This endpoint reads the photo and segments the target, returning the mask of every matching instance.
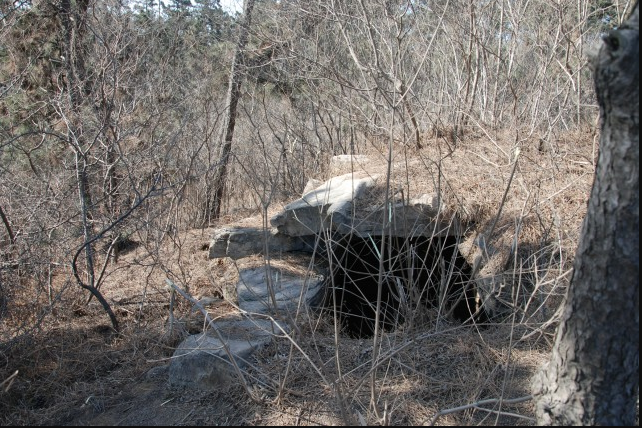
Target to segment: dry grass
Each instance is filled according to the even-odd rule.
[[[121,256],[101,287],[122,322],[122,334],[114,335],[100,306],[76,290],[64,268],[57,273],[52,287],[61,295],[53,307],[43,297],[35,305],[28,277],[21,292],[11,296],[9,313],[0,323],[0,381],[11,378],[0,392],[0,425],[88,424],[171,425],[221,424],[276,425],[390,424],[407,425],[534,425],[531,401],[503,402],[530,394],[529,377],[547,359],[556,322],[555,312],[564,294],[592,182],[595,154],[595,136],[587,132],[564,135],[542,143],[533,137],[521,141],[506,131],[493,136],[479,131],[455,145],[442,139],[425,140],[423,149],[396,147],[390,185],[411,197],[440,190],[448,216],[458,215],[467,225],[468,259],[474,258],[474,239],[481,233],[494,250],[485,263],[515,258],[509,269],[522,287],[515,297],[516,310],[500,323],[484,325],[464,325],[426,313],[407,326],[382,335],[373,350],[373,339],[360,339],[336,332],[330,318],[314,312],[300,314],[291,338],[277,338],[255,355],[257,359],[246,374],[254,389],[248,392],[238,385],[214,392],[180,391],[167,387],[164,376],[149,370],[166,364],[179,340],[203,321],[188,302],[178,299],[173,313],[181,322],[173,332],[168,331],[169,294],[164,281],[168,277],[187,288],[192,296],[215,298],[208,308],[214,318],[234,311],[223,299],[223,283],[233,283],[235,267],[229,259],[207,260],[210,229],[185,231],[152,246],[140,246]],[[386,150],[371,146],[366,164],[357,166],[371,174],[383,174],[378,183],[384,184],[387,165]],[[251,219],[225,218],[220,224],[262,225],[261,213]],[[328,167],[329,175],[350,172],[354,164]],[[39,326],[28,334],[16,335],[20,323]],[[514,148],[521,148],[513,175]],[[370,196],[376,200],[381,194],[381,187]],[[502,207],[502,198],[510,180],[511,184]],[[518,251],[510,253],[512,243],[518,242]],[[273,205],[270,215],[280,209]]]

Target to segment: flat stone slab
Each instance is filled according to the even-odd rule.
[[[334,229],[341,234],[352,234],[363,237],[387,235],[403,237],[417,237],[421,236],[430,237],[458,236],[463,233],[463,228],[457,219],[445,218],[439,218],[441,209],[436,195],[427,194],[412,200],[407,204],[400,202],[392,204],[388,207],[373,207],[358,213],[359,217],[349,224],[337,224]],[[388,223],[384,229],[383,225],[386,219]]]
[[[424,194],[405,203],[398,200],[393,203],[384,205],[380,195],[372,197],[379,189],[375,188],[378,177],[361,172],[337,176],[319,185],[317,181],[311,180],[306,187],[308,191],[299,199],[285,206],[281,212],[273,216],[270,221],[272,228],[266,231],[260,228],[244,227],[226,227],[216,230],[210,244],[209,259],[224,257],[238,259],[267,252],[271,254],[284,254],[298,251],[312,253],[316,237],[325,236],[326,232],[365,237],[387,235],[403,237],[427,237],[462,236],[465,230],[457,219],[443,215],[444,209],[436,194]],[[318,187],[309,190],[314,184]]]
[[[368,201],[364,201],[365,192],[375,186],[378,176],[370,176],[364,173],[349,173],[331,179],[303,195],[303,197],[285,206],[282,212],[272,217],[271,223],[281,234],[296,237],[313,236],[325,231],[336,232],[345,235],[354,234],[361,237],[388,235],[404,237],[434,236],[439,237],[461,235],[464,229],[456,219],[438,217],[444,211],[436,194],[424,194],[406,203],[400,201],[383,207],[383,201],[378,201],[379,205],[368,206]]]
[[[311,235],[315,235],[325,230],[332,229],[334,224],[347,224],[352,217],[351,213],[354,200],[360,197],[366,189],[373,187],[378,176],[369,176],[363,173],[350,173],[330,179],[320,186],[306,194],[301,198],[285,206],[282,212],[272,217],[271,223],[280,233],[293,237]]]
[[[241,370],[245,365],[253,352],[270,342],[274,337],[289,333],[290,327],[281,319],[287,319],[286,315],[320,303],[323,296],[324,275],[311,268],[309,256],[303,255],[289,255],[282,259],[269,260],[269,265],[263,257],[248,257],[232,263],[228,268],[230,277],[236,277],[236,303],[244,316],[214,322],[204,333],[188,336],[175,351],[168,369],[169,381],[171,385],[211,390],[238,380],[236,368],[231,364],[231,356]]]
[[[274,229],[266,231],[262,228],[244,227],[230,227],[217,229],[212,238],[209,249],[209,258],[212,259],[216,258],[229,257],[236,260],[242,258],[255,254],[264,254],[266,248],[265,244],[267,241],[267,249],[270,254],[279,254],[283,252],[292,252],[309,250],[308,245],[308,240],[285,235]]]
[[[279,327],[271,321],[262,319],[255,320],[245,319],[215,322],[214,327],[219,332],[220,337],[211,329],[203,333],[192,335],[183,341],[175,351],[168,368],[169,385],[210,390],[238,381],[236,369],[230,360],[230,354],[240,370],[246,367],[248,359],[253,352],[269,343],[274,335],[279,335],[283,333]],[[287,326],[281,325],[285,332],[289,331]]]
[[[271,314],[277,314],[284,311],[293,312],[300,308],[308,307],[317,305],[322,300],[324,276],[317,272],[309,271],[309,260],[303,259],[304,264],[298,266],[291,261],[287,267],[277,261],[268,266],[264,265],[242,268],[239,272],[239,280],[237,286],[237,292],[238,304],[241,309],[250,313]]]

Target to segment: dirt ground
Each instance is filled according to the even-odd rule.
[[[442,325],[438,331],[429,319],[411,332],[397,332],[384,335],[382,353],[392,353],[394,357],[384,361],[378,374],[382,397],[379,416],[370,407],[369,371],[371,367],[372,341],[339,335],[340,363],[347,374],[340,391],[332,389],[328,376],[336,375],[335,343],[330,319],[310,317],[299,322],[301,352],[292,348],[290,341],[279,338],[256,354],[255,365],[247,370],[248,389],[238,382],[214,391],[171,387],[167,381],[167,367],[175,345],[187,334],[202,331],[202,316],[185,302],[177,302],[175,334],[168,335],[169,294],[165,288],[150,286],[146,292],[149,303],[141,306],[140,286],[124,287],[115,284],[136,284],[136,279],[144,277],[149,284],[162,284],[163,271],[141,274],[141,265],[145,265],[144,249],[136,249],[121,256],[122,269],[105,283],[104,290],[124,324],[123,333],[117,336],[112,333],[102,309],[95,303],[76,311],[73,324],[87,323],[76,331],[58,332],[59,346],[68,348],[68,361],[60,361],[57,368],[64,372],[65,384],[60,386],[60,395],[40,398],[42,408],[29,411],[20,422],[47,425],[323,425],[368,424],[426,425],[441,410],[472,403],[489,396],[511,398],[528,397],[528,377],[545,357],[547,345],[534,349],[509,344],[510,326],[502,325],[482,329],[455,324]],[[164,260],[181,257],[183,270],[189,273],[190,292],[197,297],[220,297],[215,284],[221,284],[232,261],[225,259],[208,261],[206,247],[211,231],[193,230],[182,236],[180,245],[164,249]],[[437,418],[437,425],[459,425],[463,423],[496,424],[488,413],[471,409]],[[530,404],[527,400],[510,406],[497,421],[501,424],[532,424]],[[207,307],[213,317],[234,313],[234,308],[223,300]],[[61,375],[43,371],[38,378],[61,383]],[[287,376],[288,381],[282,389],[275,383]],[[84,375],[79,379],[73,371],[77,369]],[[506,416],[514,411],[520,417]],[[13,387],[21,387],[17,380]]]
[[[167,384],[167,368],[174,349],[186,335],[203,330],[203,317],[188,301],[178,298],[173,305],[164,279],[170,278],[197,299],[210,298],[209,314],[215,319],[236,311],[225,299],[224,286],[233,263],[230,259],[208,260],[208,247],[213,228],[186,231],[166,237],[162,242],[128,248],[108,272],[101,289],[121,323],[121,334],[113,334],[108,317],[95,299],[86,304],[88,296],[74,287],[69,271],[60,270],[54,282],[60,297],[38,332],[12,347],[12,352],[1,355],[0,425],[285,425],[535,425],[529,379],[546,360],[551,349],[559,304],[571,271],[570,267],[590,189],[594,165],[594,135],[562,136],[543,151],[537,144],[523,144],[519,167],[513,170],[511,161],[514,138],[488,140],[481,134],[446,157],[437,143],[409,156],[395,158],[398,185],[410,184],[413,196],[434,187],[435,170],[442,171],[444,200],[479,231],[494,221],[512,170],[516,178],[503,208],[500,234],[513,238],[517,218],[524,225],[517,233],[527,251],[523,260],[538,261],[529,272],[519,272],[530,279],[530,297],[539,299],[536,311],[518,311],[500,322],[466,325],[437,317],[433,310],[414,314],[413,322],[396,331],[384,333],[374,348],[373,338],[353,338],[335,329],[330,315],[301,312],[291,338],[278,337],[254,355],[255,359],[242,378],[215,391],[173,388]],[[385,173],[385,153],[373,151],[371,167]],[[245,224],[262,225],[261,213],[254,213]],[[328,175],[346,172],[346,165],[330,167]],[[243,215],[220,222],[242,224]],[[543,236],[555,224],[553,236]],[[175,321],[170,330],[170,307]],[[274,206],[268,216],[279,210]]]

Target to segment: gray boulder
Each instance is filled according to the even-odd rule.
[[[325,230],[333,229],[333,225],[351,223],[352,216],[353,201],[361,196],[365,190],[374,186],[377,176],[369,176],[365,174],[350,174],[334,177],[315,189],[307,193],[301,198],[287,205],[282,212],[274,216],[271,220],[271,225],[284,235],[295,237],[315,235]]]
[[[319,304],[323,296],[323,286],[324,276],[320,273],[309,269],[309,258],[290,255],[286,261],[274,260],[267,264],[260,258],[250,257],[237,261],[234,266],[238,269],[238,280],[236,286],[236,299],[239,309],[247,316],[209,323],[211,328],[200,334],[192,335],[183,341],[175,351],[168,369],[169,383],[174,386],[182,386],[210,390],[237,380],[238,370],[232,363],[232,358],[239,370],[246,367],[248,360],[253,352],[270,342],[274,336],[279,336],[291,330],[285,322],[277,320],[288,319],[295,311]]]
[[[255,254],[263,254],[265,251],[265,243],[267,240],[267,249],[272,254],[276,253],[302,251],[306,250],[308,247],[307,241],[298,237],[293,237],[282,234],[275,229],[267,231],[267,232],[260,228],[244,227],[231,227],[216,230],[212,238],[209,249],[209,258],[212,259],[216,258],[229,257],[236,260],[242,258]]]
[[[230,354],[239,370],[247,367],[248,359],[253,352],[270,342],[273,336],[282,334],[281,328],[288,331],[284,324],[276,324],[269,320],[238,319],[218,322],[213,326],[218,333],[213,330],[209,330],[203,333],[190,336],[182,342],[175,351],[168,369],[169,382],[171,386],[187,387],[210,390],[238,381],[238,371],[231,362]]]
[[[406,237],[432,236],[433,237],[458,236],[462,234],[463,228],[457,219],[439,217],[443,210],[439,204],[437,196],[427,194],[411,200],[408,204],[401,202],[397,202],[388,207],[381,206],[375,207],[369,207],[362,211],[350,222],[335,225],[334,227],[337,232],[344,234],[352,234],[363,237],[372,236],[380,236],[384,233],[391,236]],[[383,224],[387,218],[389,222],[384,232]]]
[[[251,313],[272,314],[279,314],[285,312],[293,312],[300,308],[315,306],[322,300],[324,276],[315,272],[308,272],[307,264],[294,271],[276,266],[269,266],[263,265],[241,269],[239,273],[239,281],[237,287],[237,295],[240,309]]]

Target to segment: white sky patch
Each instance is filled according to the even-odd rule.
[[[220,0],[220,4],[223,10],[224,10],[230,14],[233,15],[236,13],[241,13],[243,9],[243,0]]]
[[[244,0],[219,0],[221,8],[233,17],[235,13],[241,13],[243,9],[243,4]],[[129,4],[132,9],[134,5],[139,5],[139,6],[143,3],[142,0],[130,0]],[[166,5],[170,2],[166,0],[160,0],[163,5]],[[154,12],[158,9],[154,8]]]

